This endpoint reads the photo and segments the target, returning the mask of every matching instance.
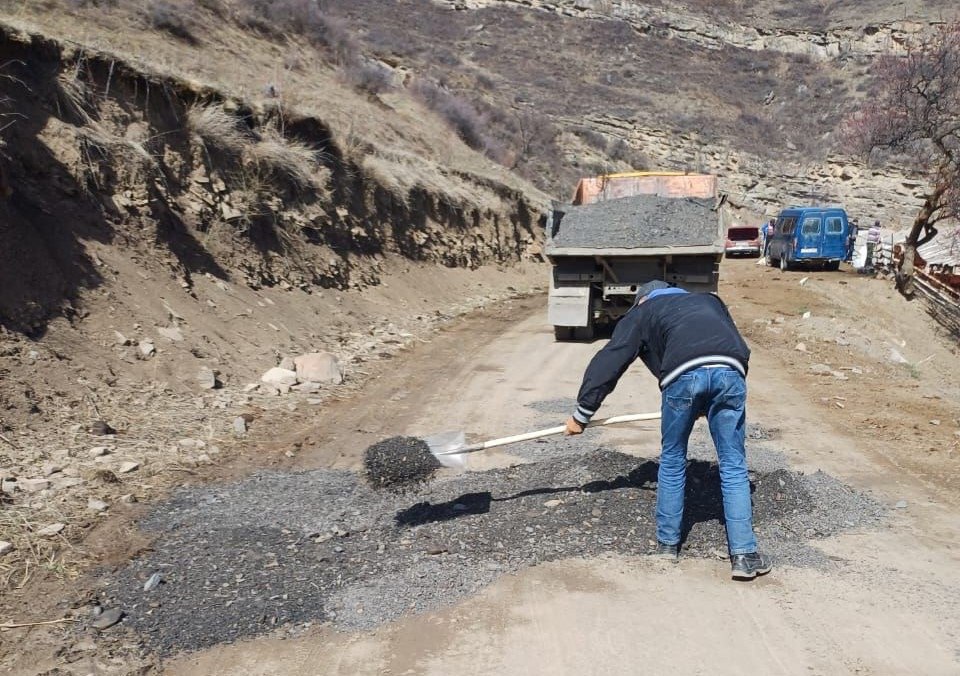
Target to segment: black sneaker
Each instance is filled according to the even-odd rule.
[[[749,580],[761,575],[768,573],[772,568],[772,561],[768,556],[755,552],[751,553],[731,555],[731,560],[732,578],[738,580]]]
[[[655,550],[653,556],[660,558],[676,561],[679,555],[679,548],[677,544],[672,545],[658,542]]]

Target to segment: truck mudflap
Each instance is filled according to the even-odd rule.
[[[591,325],[591,285],[573,285],[556,286],[551,284],[548,302],[548,322],[556,327],[586,327]]]

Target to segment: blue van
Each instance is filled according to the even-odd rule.
[[[784,271],[801,266],[815,266],[830,270],[837,270],[846,253],[846,244],[850,226],[844,209],[836,207],[791,207],[781,211],[777,219],[773,236],[769,238],[766,251],[766,261],[768,265],[778,265]]]

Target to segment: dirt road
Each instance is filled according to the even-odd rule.
[[[725,264],[723,293],[753,347],[748,418],[766,431],[766,444],[799,471],[824,471],[890,508],[879,526],[853,529],[815,542],[830,564],[823,566],[780,566],[770,575],[747,585],[730,582],[727,561],[685,558],[673,566],[641,556],[608,555],[553,561],[511,573],[456,604],[355,633],[314,626],[294,636],[267,636],[180,657],[165,663],[169,674],[595,674],[626,673],[739,674],[749,672],[787,674],[957,674],[960,670],[960,558],[958,552],[956,360],[951,343],[939,336],[920,308],[890,296],[888,283],[841,273],[782,273],[741,261]],[[379,437],[463,428],[478,438],[525,430],[552,418],[561,421],[587,361],[601,344],[554,343],[539,298],[510,304],[454,326],[402,359],[353,400],[341,402],[325,413],[323,428],[312,428],[292,469],[357,466],[363,449]],[[654,380],[637,365],[604,405],[604,414],[656,411],[658,397]],[[649,458],[657,455],[657,433],[623,428],[602,431],[595,438],[621,452]],[[473,458],[475,471],[526,461],[506,449]],[[891,344],[908,363],[890,363]]]

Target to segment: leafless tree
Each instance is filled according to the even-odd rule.
[[[896,277],[898,289],[907,296],[913,293],[913,270],[917,247],[936,237],[938,222],[960,216],[960,21],[939,26],[910,44],[903,55],[889,55],[877,59],[872,69],[872,86],[863,108],[846,121],[846,136],[861,151],[868,154],[875,153],[902,163],[928,178],[928,188],[904,245],[904,255],[899,263]]]

